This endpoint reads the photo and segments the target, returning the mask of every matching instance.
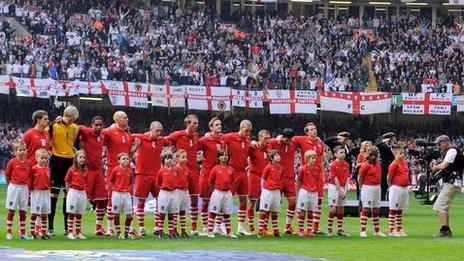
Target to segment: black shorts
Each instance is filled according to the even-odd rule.
[[[73,165],[73,158],[64,158],[53,155],[52,155],[50,159],[51,181],[51,187],[54,188],[65,188],[65,181],[64,181],[67,174],[68,169]]]

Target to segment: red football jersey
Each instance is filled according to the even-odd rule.
[[[345,161],[344,161],[335,160],[331,162],[330,167],[330,176],[329,181],[331,184],[335,184],[334,179],[334,177],[337,177],[339,182],[340,186],[344,187],[345,186],[347,181],[350,176],[349,166],[347,162]]]
[[[177,165],[175,168],[176,168],[177,174],[177,188],[181,190],[188,190],[188,184],[189,186],[188,179],[188,169],[185,167],[181,167]]]
[[[30,190],[35,190],[33,189],[40,190],[47,190],[51,188],[51,184],[50,169],[48,166],[41,167],[36,165],[31,168],[30,177],[30,187],[29,185]]]
[[[87,166],[88,170],[94,171],[102,169],[102,158],[104,138],[103,134],[98,135],[93,132],[91,128],[80,125],[82,126],[79,126],[80,142],[82,148],[85,152],[87,156]]]
[[[282,180],[283,172],[283,167],[279,164],[274,164],[270,163],[264,168],[262,177],[264,181],[264,185],[263,187],[268,190],[270,190],[281,189],[282,183],[281,178]]]
[[[78,190],[84,190],[86,189],[87,171],[82,169],[75,168],[73,165],[72,167],[68,169],[67,176],[66,174],[65,180],[67,187],[72,188]]]
[[[115,127],[112,127],[104,129],[104,142],[107,148],[106,156],[107,160],[108,169],[111,169],[119,165],[117,157],[118,154],[124,152],[130,155],[130,151],[132,144],[132,140],[130,135],[128,131],[119,129]]]
[[[162,137],[158,137],[157,139],[153,139],[149,133],[143,134],[131,134],[132,139],[139,138],[140,140],[140,144],[137,150],[137,154],[135,170],[137,174],[147,175],[151,175],[156,176],[156,175],[161,167],[161,155],[164,146],[168,146],[170,143],[166,138]]]
[[[309,150],[314,150],[316,153],[316,164],[321,165],[323,161],[324,152],[325,146],[322,140],[315,139],[311,138],[308,136],[296,136],[292,138],[292,141],[294,141],[297,148],[300,148],[301,152],[301,158],[303,161],[305,152]]]
[[[199,150],[202,150],[203,152],[202,167],[201,172],[206,174],[210,172],[213,167],[217,164],[217,153],[221,150],[226,148],[226,144],[222,133],[219,137],[207,136],[202,137],[199,141]]]
[[[409,186],[410,183],[409,178],[409,170],[408,163],[404,160],[398,160],[396,159],[390,164],[388,172],[388,176],[392,177],[392,185],[395,185],[405,187]]]
[[[215,189],[223,191],[230,191],[232,188],[234,169],[229,166],[225,166],[217,165],[211,170],[209,178],[209,184]]]
[[[42,132],[34,128],[29,130],[25,133],[23,137],[23,141],[26,145],[27,151],[27,159],[28,163],[32,166],[36,164],[35,154],[38,149],[42,148],[48,151],[50,151],[50,136],[49,132],[44,130]]]
[[[13,157],[8,163],[5,170],[5,175],[9,183],[24,185],[28,185],[29,183],[29,176],[31,168],[30,164],[26,161],[28,160],[22,161],[17,158],[18,157]]]
[[[119,166],[117,166],[112,169],[110,173],[110,177],[107,178],[112,185],[111,191],[124,192],[130,192],[131,188],[132,174],[131,168],[129,167],[123,168]]]
[[[297,181],[301,182],[301,188],[305,189],[312,192],[318,192],[319,194],[320,187],[323,187],[323,183],[321,178],[322,174],[319,166],[316,164],[312,167],[307,164],[306,164],[299,168],[298,174]]]
[[[182,149],[187,152],[187,168],[192,172],[198,173],[197,157],[199,137],[198,133],[193,133],[189,135],[185,130],[179,130],[181,131],[176,131],[170,134],[167,138],[172,144],[176,150]]]
[[[381,181],[381,167],[379,163],[378,163],[374,165],[368,162],[363,162],[359,170],[359,176],[364,178],[363,179],[363,183],[360,185],[372,185],[370,186],[376,185],[380,185]]]
[[[229,165],[233,168],[235,172],[245,172],[248,165],[248,159],[250,152],[251,138],[242,136],[238,131],[233,133],[229,133],[224,135],[224,139],[226,142],[230,155],[230,161]]]
[[[178,179],[177,168],[173,167],[169,169],[162,166],[157,175],[157,186],[161,189],[171,191],[175,190],[178,186]]]
[[[254,148],[250,148],[250,173],[254,175],[261,176],[263,172],[264,169],[269,162],[267,159],[267,155],[268,151],[267,146],[260,146],[258,143]]]
[[[290,178],[294,179],[295,175],[295,166],[294,168],[295,160],[295,156],[296,146],[295,141],[291,140],[290,144],[286,144],[282,141],[278,141],[274,138],[270,140],[268,145],[269,149],[276,149],[281,157],[281,164],[283,168],[283,177],[286,178]]]

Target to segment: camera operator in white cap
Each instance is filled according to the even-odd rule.
[[[443,172],[443,187],[433,207],[438,213],[438,217],[441,223],[440,231],[434,236],[439,237],[453,237],[449,225],[449,216],[448,211],[455,196],[460,192],[462,184],[462,174],[464,163],[464,158],[463,154],[453,147],[450,138],[445,135],[440,135],[434,142],[441,151],[445,153],[443,160],[440,164],[436,164],[431,168],[433,173],[438,174],[438,172]]]

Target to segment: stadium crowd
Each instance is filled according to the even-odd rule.
[[[88,0],[56,1],[52,0],[32,1],[0,1],[0,8],[6,16],[13,16],[31,31],[32,38],[15,38],[6,20],[2,19],[0,46],[2,58],[0,73],[26,77],[50,78],[66,80],[80,79],[92,81],[109,79],[158,83],[224,85],[256,89],[273,88],[287,88],[344,91],[362,91],[368,82],[370,67],[373,70],[379,90],[397,92],[422,92],[422,84],[430,85],[429,91],[460,93],[463,82],[463,58],[460,24],[447,16],[433,28],[429,18],[403,15],[389,19],[365,16],[363,28],[372,28],[373,35],[356,34],[355,30],[360,28],[359,19],[352,17],[325,18],[321,12],[305,17],[287,16],[238,14],[236,24],[223,24],[213,10],[191,7],[186,9],[160,4],[144,7],[122,1],[92,1]],[[369,66],[362,60],[366,54],[370,54],[371,62]]]

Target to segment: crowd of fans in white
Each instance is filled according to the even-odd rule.
[[[66,80],[80,79],[92,81],[107,79],[176,84],[223,85],[252,88],[287,88],[344,91],[362,91],[369,80],[369,71],[362,58],[367,54],[371,54],[371,64],[380,90],[398,92],[420,92],[424,83],[432,86],[428,89],[437,92],[461,92],[464,67],[460,24],[449,17],[441,18],[434,28],[428,18],[401,15],[390,19],[365,17],[363,25],[354,17],[325,18],[322,13],[304,17],[239,14],[235,24],[224,24],[213,10],[190,7],[185,9],[159,4],[143,7],[124,1],[101,1],[79,0],[61,1],[47,0],[11,1],[0,1],[0,12],[5,16],[13,16],[31,32],[32,38],[15,38],[4,18],[0,39],[1,64],[0,73],[25,77],[50,78]],[[372,28],[373,35],[355,36],[355,28]]]

